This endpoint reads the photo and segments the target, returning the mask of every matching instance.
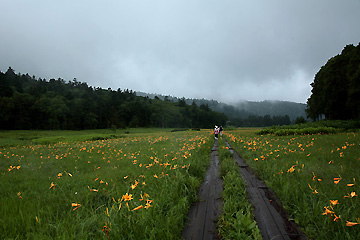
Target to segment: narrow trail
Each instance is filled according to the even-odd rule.
[[[254,208],[254,214],[256,222],[264,240],[304,240],[308,239],[295,222],[289,220],[289,216],[283,208],[281,202],[267,185],[253,174],[251,170],[246,163],[225,139],[225,142],[233,156],[234,160],[239,167],[239,171],[246,185],[249,199]],[[223,189],[223,182],[219,175],[219,170],[218,141],[215,140],[210,157],[210,165],[207,170],[204,181],[200,187],[198,194],[199,201],[193,204],[188,215],[188,220],[182,233],[182,238],[186,240],[211,240],[219,238],[215,220],[221,213],[222,202],[221,197]]]
[[[182,233],[183,239],[187,240],[218,239],[215,221],[220,214],[221,206],[221,194],[223,190],[223,185],[222,180],[219,175],[218,141],[216,139],[210,156],[210,165],[207,170],[204,181],[200,187],[198,194],[199,201],[192,205],[188,216],[188,220]]]
[[[244,160],[233,149],[226,140],[225,140],[234,159],[238,166],[241,175],[246,184],[249,199],[254,208],[254,213],[256,222],[264,240],[303,240],[308,239],[295,222],[289,220],[289,216],[284,209],[280,201],[272,191],[272,190],[267,187],[265,183],[255,176]]]

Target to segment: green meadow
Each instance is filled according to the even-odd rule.
[[[213,142],[210,131],[177,131],[149,129],[131,129],[123,132],[101,131],[80,132],[22,131],[3,132],[1,140],[0,157],[0,239],[168,239],[180,239],[182,230],[191,202],[196,200],[196,190],[200,184],[209,163],[209,155]]]
[[[274,190],[293,220],[300,225],[310,239],[360,239],[360,203],[359,199],[360,173],[360,135],[358,131],[346,132],[331,134],[304,134],[277,136],[276,134],[258,135],[259,131],[252,129],[226,131],[226,137],[235,150],[243,157],[255,172],[270,188]]]
[[[2,131],[0,136],[0,239],[181,239],[181,234],[191,203],[197,200],[197,190],[201,183],[209,163],[211,149],[214,143],[212,131],[207,130],[139,129],[120,130],[60,131]],[[360,239],[360,217],[358,189],[360,157],[360,137],[358,131],[328,134],[303,134],[279,136],[274,134],[259,135],[258,129],[225,129],[225,138],[269,187],[274,190],[293,220],[298,223],[310,239]],[[220,172],[224,181],[223,212],[217,221],[220,236],[224,239],[260,239],[260,234],[255,224],[251,207],[248,202],[244,184],[223,140],[219,139]]]

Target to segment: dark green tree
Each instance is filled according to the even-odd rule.
[[[324,117],[331,120],[340,119],[346,120],[351,119],[356,119],[360,117],[360,66],[360,43],[358,46],[348,45],[344,48],[341,54],[329,59],[327,63],[323,66],[315,76],[313,83],[311,83],[312,89],[312,93],[307,102],[307,107],[306,111],[308,116],[314,120]]]

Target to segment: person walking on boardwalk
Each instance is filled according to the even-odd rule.
[[[220,135],[221,138],[223,134],[223,127],[221,125],[219,129]]]
[[[219,130],[218,126],[215,125],[214,131],[215,139],[216,141],[218,138]]]

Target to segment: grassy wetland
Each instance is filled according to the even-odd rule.
[[[173,132],[169,129],[129,129],[125,130],[59,131],[2,131],[0,140],[0,239],[180,239],[190,205],[197,199],[197,190],[202,181],[209,162],[209,155],[214,142],[211,130]],[[294,221],[299,224],[310,239],[360,239],[360,204],[359,199],[360,135],[358,131],[306,134],[259,134],[259,129],[225,129],[225,137],[235,150],[243,157],[258,176],[275,192]],[[217,221],[221,236],[225,239],[247,238],[256,239],[261,237],[251,215],[251,207],[247,202],[244,186],[224,142],[219,139],[220,172],[224,181],[223,214]]]
[[[196,198],[196,189],[200,184],[209,162],[209,150],[214,142],[209,141],[211,132],[207,130],[203,131],[187,131],[175,132],[144,129],[124,133],[100,132],[92,131],[81,134],[77,132],[49,132],[15,131],[3,134],[0,152],[0,188],[2,193],[0,197],[0,238],[5,239],[119,239],[155,239],[175,239],[181,236],[182,226],[190,205]]]
[[[310,239],[360,239],[360,203],[358,195],[360,175],[359,171],[360,163],[360,135],[358,130],[328,134],[297,134],[285,135],[267,134],[263,135],[255,134],[261,132],[254,129],[241,129],[237,130],[226,131],[226,136],[232,146],[242,156],[256,173],[270,188],[274,190],[293,220],[301,226]]]

